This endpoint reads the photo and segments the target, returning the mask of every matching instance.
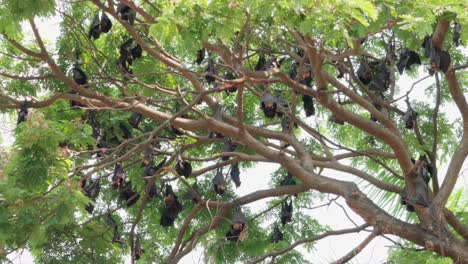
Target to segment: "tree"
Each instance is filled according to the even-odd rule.
[[[138,257],[147,262],[176,263],[200,244],[205,250],[205,258],[221,263],[274,261],[287,264],[291,259],[307,262],[295,248],[300,245],[310,246],[323,237],[371,229],[370,233],[355,250],[336,262],[343,263],[351,259],[376,236],[392,234],[427,251],[451,258],[455,263],[468,263],[468,226],[461,221],[460,214],[446,208],[468,153],[468,106],[465,96],[467,85],[464,49],[455,45],[466,43],[466,4],[461,1],[210,1],[140,1],[122,0],[117,6],[111,1],[8,1],[0,10],[2,89],[0,95],[0,110],[10,113],[19,112],[14,148],[3,155],[0,188],[0,252],[3,257],[18,249],[29,248],[39,263],[114,263],[129,255],[134,263]],[[348,230],[331,230],[301,212],[300,208],[321,200],[317,193],[339,195],[367,224]],[[258,162],[269,162],[282,166],[272,177],[272,187],[239,197],[229,179],[236,179],[237,168],[253,166]],[[427,90],[428,98],[412,98],[416,83],[399,87],[396,81],[406,74],[416,76],[420,67],[434,83]],[[61,35],[52,43],[44,41],[37,20],[52,16],[60,21]],[[246,209],[246,205],[273,196],[268,210],[255,216]],[[358,184],[330,176],[330,172],[347,173],[359,179]],[[461,117],[452,122],[443,107],[451,104]],[[278,244],[269,243],[271,231],[284,233]],[[449,166],[444,176],[438,173],[441,163]],[[183,200],[185,192],[195,202]]]

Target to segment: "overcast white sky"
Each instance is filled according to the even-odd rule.
[[[308,254],[307,258],[314,263],[329,263],[331,260],[340,258],[351,250],[361,242],[368,235],[362,231],[360,234],[353,234],[338,236],[332,236],[319,241],[314,252]],[[241,196],[256,190],[268,188],[268,184],[272,173],[277,169],[277,166],[265,163],[260,163],[254,168],[242,171],[241,176],[242,185],[235,191]],[[346,218],[341,208],[335,205],[329,207],[325,207],[311,211],[310,216],[320,221],[320,223],[328,225],[336,229],[350,228],[355,226]],[[378,237],[371,242],[360,254],[353,259],[351,263],[382,263],[386,260],[388,248],[391,244],[388,240]],[[58,20],[54,18],[50,20],[38,22],[38,26],[43,37],[52,41],[59,35],[58,24]],[[12,122],[7,120],[4,115],[0,117],[0,134],[3,141],[0,145],[4,147],[12,144],[13,139],[11,135]],[[433,100],[434,98],[424,94],[424,89],[429,85],[433,83],[433,78],[430,78],[416,85],[411,95],[412,100]],[[182,259],[181,264],[204,263],[200,256],[200,251],[198,250]],[[30,253],[26,251],[21,255],[11,257],[14,263],[30,264],[34,263]],[[468,191],[468,175],[466,171],[468,166],[466,161],[463,172],[458,181],[457,187],[463,187]],[[415,80],[405,76],[399,79],[398,85],[402,87],[403,93],[410,88]],[[249,206],[253,212],[260,212],[266,208],[267,198]],[[344,180],[354,181],[355,177],[343,173],[335,174],[326,173],[326,175]],[[362,219],[351,211],[341,199],[340,203],[347,208],[347,212],[358,225],[363,223]],[[453,120],[460,115],[456,108],[452,106],[447,106],[442,109],[448,111]],[[445,175],[446,166],[442,166],[439,175]],[[420,76],[426,74],[422,66],[419,68]],[[313,116],[306,121],[313,125],[315,121]],[[300,221],[300,219],[295,219],[295,221]]]

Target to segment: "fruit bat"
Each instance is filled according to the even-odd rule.
[[[299,126],[294,122],[293,122],[291,118],[289,116],[285,116],[282,120],[281,122],[282,132],[289,133],[291,133],[293,129],[297,128]]]
[[[301,65],[300,65],[298,69],[298,73],[299,81],[300,83],[309,87],[313,86],[311,84],[313,80],[313,75],[312,68],[310,64],[305,64],[305,63]]]
[[[223,152],[233,152],[235,149],[235,145],[233,144],[231,139],[227,137],[226,136],[223,140]],[[223,156],[221,159],[224,161],[229,160],[229,156]]]
[[[376,103],[373,103],[373,105],[376,109],[380,111],[382,110],[382,106]],[[376,116],[375,118],[375,116],[371,114],[371,115],[370,119],[374,122],[377,122],[378,120]]]
[[[232,179],[236,186],[237,189],[241,184],[240,177],[240,171],[238,165],[238,163],[235,163],[231,165],[230,172],[231,179]]]
[[[240,207],[237,207],[234,213],[230,222],[231,222],[231,226],[230,230],[226,233],[226,239],[233,242],[238,242],[236,241],[241,240],[245,239],[246,230],[247,226],[247,219],[243,213],[242,212]]]
[[[192,167],[190,163],[190,162],[183,160],[183,159],[181,154],[178,154],[176,158],[176,162],[175,169],[178,174],[185,177],[186,178],[190,177],[190,176],[192,172]]]
[[[460,43],[461,31],[461,25],[459,23],[455,22],[454,24],[453,31],[452,40],[455,47],[458,47]]]
[[[371,81],[368,85],[369,89],[380,92],[383,92],[387,91],[390,80],[390,73],[385,62],[380,62],[375,68],[375,73],[374,71],[373,77]]]
[[[75,109],[83,107],[87,106],[77,101],[71,100],[70,101],[70,108]],[[69,93],[74,95],[79,94],[75,91],[72,91]]]
[[[433,166],[430,164],[425,155],[421,155],[419,159],[418,174],[423,178],[426,183],[427,184],[428,184],[432,176],[433,170]]]
[[[411,66],[415,64],[421,65],[421,60],[419,54],[414,51],[406,49],[403,49],[400,55],[400,59],[397,63],[397,68],[400,74],[403,74],[403,72],[406,68],[406,70],[410,69]]]
[[[136,16],[136,12],[133,9],[126,5],[122,3],[119,3],[117,7],[117,12],[122,20],[128,22],[131,27],[132,25],[133,27]]]
[[[126,176],[126,174],[121,164],[119,163],[118,162],[115,166],[114,171],[112,178],[112,185],[114,189],[120,189]]]
[[[295,61],[291,64],[291,68],[289,72],[289,77],[294,80],[296,80],[297,74],[298,74],[297,72],[299,64],[299,62]]]
[[[132,72],[131,67],[133,63],[134,60],[137,59],[141,58],[142,54],[142,50],[141,46],[137,43],[135,43],[133,39],[130,39],[121,44],[120,49],[120,55],[118,60],[120,65],[124,71],[131,74]]]
[[[284,109],[286,109],[290,106],[289,105],[282,95],[280,94],[282,93],[278,93],[274,95],[277,107],[276,110],[276,115],[280,117],[282,117],[284,113]]]
[[[158,170],[159,170],[165,165],[167,158],[168,157],[164,157],[164,158],[160,163],[155,166],[151,166],[152,161],[152,157],[151,160],[151,161],[148,165],[144,166],[144,172],[143,176],[146,177],[150,176],[154,176]]]
[[[220,195],[224,194],[224,193],[226,189],[226,181],[223,174],[221,169],[218,169],[218,170],[215,176],[212,181],[215,192]]]
[[[100,128],[99,123],[97,119],[97,111],[95,110],[90,110],[88,113],[88,119],[87,121],[90,126],[91,126],[92,130],[93,137],[96,139],[99,137],[100,133]]]
[[[154,146],[150,145],[145,148],[144,155],[141,167],[148,167],[153,161],[153,147]]]
[[[214,83],[216,79],[215,78],[216,73],[215,66],[213,58],[210,57],[208,60],[208,64],[206,69],[205,78],[208,83],[209,84],[210,84]]]
[[[86,75],[81,68],[79,64],[80,63],[74,63],[74,64],[71,70],[73,80],[79,85],[86,85],[87,83],[87,77]]]
[[[141,235],[139,234],[137,234],[134,248],[134,252],[135,260],[139,260],[140,259],[144,252],[144,251],[141,247]]]
[[[416,123],[416,119],[418,115],[418,113],[410,107],[408,105],[408,109],[403,118],[404,118],[404,122],[406,130],[407,129],[412,129],[414,128]]]
[[[449,67],[451,63],[451,58],[450,54],[446,51],[440,51],[439,54],[440,60],[440,64],[439,69],[444,73],[446,73],[447,72]]]
[[[298,127],[296,123],[292,121],[292,119],[288,116],[284,116],[281,122],[282,132],[288,134],[292,134],[293,129]],[[289,143],[284,141],[281,141],[281,147],[284,148],[288,147],[289,145]]]
[[[424,56],[430,59],[429,70],[429,75],[433,75],[435,71],[439,69],[440,70],[445,73],[446,73],[449,67],[451,62],[451,58],[449,53],[445,51],[437,49],[434,45],[432,39],[432,37],[426,36],[424,40],[422,45],[424,48]]]
[[[223,122],[222,111],[222,107],[219,103],[214,113],[213,117],[216,121]],[[208,134],[208,137],[211,138],[215,137],[218,138],[222,138],[224,137],[221,133],[213,132],[210,131]]]
[[[139,127],[140,121],[141,123],[142,115],[139,113],[132,113],[131,118],[130,116],[128,123],[129,121],[129,123],[133,128],[138,129]]]
[[[282,202],[280,215],[281,221],[283,226],[287,223],[292,221],[292,212],[293,208],[292,201],[286,201]]]
[[[26,103],[22,103],[20,107],[20,111],[18,112],[17,123],[18,124],[22,123],[23,122],[27,121],[29,112]]]
[[[88,34],[89,38],[95,40],[99,38],[101,33],[108,33],[112,27],[112,22],[104,12],[103,11],[100,17],[98,11],[97,13],[91,24],[91,26]]]
[[[131,182],[129,181],[124,181],[122,185],[120,186],[119,191],[119,198],[125,202],[128,208],[134,205],[138,200],[140,196],[140,194],[132,189]]]
[[[408,195],[408,203],[414,205],[418,205],[426,207],[430,205],[429,188],[423,177],[423,176],[418,173],[418,176],[414,178],[410,179],[415,189],[413,194],[412,195]]]
[[[336,77],[339,79],[343,78],[345,73],[346,73],[346,70],[344,66],[338,62],[334,61],[332,61],[333,65],[335,65],[336,71],[337,69],[337,73]]]
[[[191,200],[195,203],[199,203],[200,201],[201,196],[199,191],[198,186],[195,182],[192,186],[192,188],[189,188],[187,192],[184,194],[183,198],[187,200]]]
[[[261,98],[261,108],[263,111],[265,116],[270,119],[275,117],[277,110],[277,100],[275,96],[273,96],[268,88],[266,88]]]
[[[231,72],[227,72],[224,77],[224,79],[229,80],[234,80],[235,78],[235,77]],[[233,86],[233,87],[224,91],[228,94],[233,93],[237,91],[237,86]]]
[[[313,99],[311,96],[307,95],[302,95],[302,102],[303,100],[304,109],[306,117],[311,117],[309,116],[315,115],[315,108],[314,104]]]
[[[280,181],[280,186],[296,185],[297,184],[293,176],[288,172],[286,176]]]
[[[159,171],[165,164],[168,157],[164,157],[164,158],[158,165],[154,166],[149,165],[144,167],[143,177],[147,177],[154,176],[158,170]],[[145,184],[146,185],[151,184],[148,191],[148,188],[146,189],[148,192],[148,197],[152,198],[153,197],[158,196],[159,192],[158,188],[154,182],[145,178],[144,180]]]
[[[273,231],[271,235],[271,239],[272,243],[277,243],[282,240],[283,240],[283,234],[280,230],[277,224],[275,223]]]
[[[100,31],[103,33],[107,33],[111,30],[112,26],[112,22],[111,21],[108,17],[103,11],[102,13],[99,28],[100,26]]]
[[[137,45],[135,46],[130,50],[132,57],[135,61],[135,59],[140,59],[142,56],[143,52],[142,48],[139,44],[135,44]]]
[[[265,66],[266,62],[266,59],[264,54],[260,54],[259,57],[258,61],[255,67],[255,71],[263,71],[267,68]]]
[[[172,226],[179,213],[182,211],[182,206],[179,202],[176,195],[174,193],[171,185],[166,185],[165,195],[164,199],[165,207],[163,208],[160,220],[160,225],[165,226]]]
[[[94,18],[91,24],[90,31],[89,29],[88,37],[93,40],[95,40],[99,38],[101,33],[100,26],[100,24],[99,11]]]
[[[129,139],[132,138],[132,134],[128,127],[127,128],[127,124],[123,122],[120,122],[119,125],[119,127],[123,135],[121,136],[125,139]]]
[[[297,183],[293,176],[288,172],[286,176],[280,181],[280,186],[296,185]],[[293,196],[297,197],[297,193]]]
[[[405,184],[403,191],[399,193],[400,197],[400,204],[406,206],[406,210],[409,212],[415,212],[415,207],[407,202],[408,196],[408,191],[406,186]]]
[[[276,57],[275,56],[271,56],[266,60],[264,68],[264,70],[273,69],[271,68],[278,69],[279,69],[282,61],[278,61]]]
[[[414,205],[417,205],[425,207],[429,206],[431,202],[431,199],[429,195],[429,188],[428,184],[430,179],[429,172],[429,165],[425,156],[421,156],[418,161],[413,161],[415,164],[412,173],[416,173],[415,177],[411,177],[409,180],[411,183],[414,189],[413,193],[411,193],[405,184],[404,190],[400,193],[401,199],[401,204],[407,206],[407,210],[414,213]],[[431,170],[432,172],[432,165]]]
[[[93,180],[95,181],[91,181],[89,184],[82,187],[84,189],[82,189],[85,195],[93,201],[96,201],[100,191],[100,184],[99,180]],[[94,205],[91,203],[90,203],[86,205],[85,210],[89,213],[91,214],[92,213],[94,209]]]
[[[372,80],[373,79],[373,75],[372,70],[366,58],[365,60],[362,60],[356,73],[356,74],[358,78],[364,85],[368,85]]]
[[[118,223],[114,220],[111,214],[107,214],[104,219],[107,224],[113,229],[113,237],[112,242],[117,243],[122,243],[124,242],[121,238],[120,236]]]
[[[201,64],[205,57],[205,53],[206,49],[204,48],[200,49],[197,52],[197,58],[195,62],[199,65]]]
[[[174,204],[176,197],[174,193],[171,185],[166,185],[165,191],[164,202],[166,206],[170,206]]]

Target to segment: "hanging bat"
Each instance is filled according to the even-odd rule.
[[[231,222],[231,226],[230,230],[226,233],[226,239],[229,241],[236,242],[240,240],[242,241],[246,238],[247,224],[247,219],[243,213],[242,212],[240,207],[237,207],[234,213],[230,222]]]

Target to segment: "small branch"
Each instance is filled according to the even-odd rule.
[[[339,235],[359,232],[363,230],[369,226],[370,225],[366,223],[358,227],[349,229],[335,230],[329,231],[319,235],[309,238],[297,241],[292,244],[288,247],[274,252],[272,252],[263,256],[253,260],[254,261],[248,262],[251,264],[259,263],[269,257],[275,258],[280,255],[282,255],[292,250],[296,247],[302,244],[306,243],[310,243],[325,238],[329,236]]]
[[[374,229],[374,231],[360,244],[346,255],[341,258],[333,263],[334,264],[342,264],[346,263],[361,252],[377,235],[376,229]]]

